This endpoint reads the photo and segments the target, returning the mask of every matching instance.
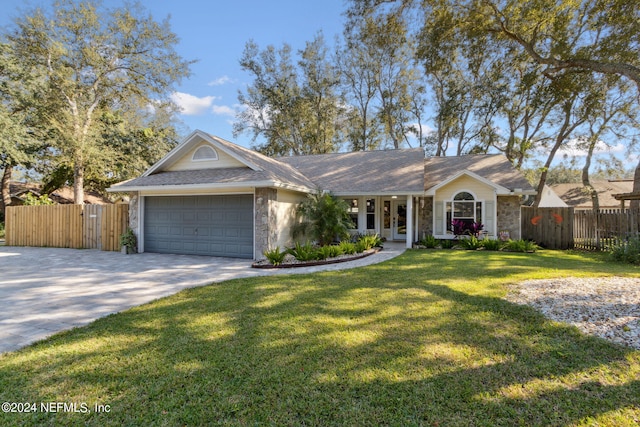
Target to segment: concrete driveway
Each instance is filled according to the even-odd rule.
[[[229,258],[143,253],[132,255],[124,255],[118,252],[49,248],[13,247],[0,246],[0,353],[15,350],[63,330],[85,325],[96,319],[173,294],[183,289],[236,278],[278,274],[289,274],[346,269],[376,263],[395,257],[404,251],[403,245],[386,243],[383,251],[360,260],[322,266],[291,269],[254,269],[250,267],[251,261]]]

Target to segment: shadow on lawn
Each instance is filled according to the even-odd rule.
[[[409,278],[399,262],[336,273],[237,280],[184,291],[178,295],[97,321],[88,327],[68,332],[0,360],[0,396],[2,401],[73,401],[92,399],[112,406],[110,414],[0,414],[0,424],[30,425],[85,423],[91,425],[152,424],[183,425],[209,424],[346,425],[563,425],[587,421],[610,412],[629,409],[638,417],[639,380],[629,372],[639,372],[640,353],[582,335],[576,329],[547,321],[536,311],[486,295],[471,295],[440,283],[425,269],[424,277]]]

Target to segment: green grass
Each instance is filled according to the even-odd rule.
[[[158,426],[199,425],[389,425],[393,426],[636,425],[640,417],[640,352],[581,334],[576,328],[549,321],[532,309],[505,302],[506,285],[527,279],[569,276],[640,276],[639,267],[607,262],[605,255],[547,251],[532,254],[439,250],[410,252],[383,264],[339,272],[236,280],[189,290],[61,334],[17,352],[0,356],[0,402],[85,402],[92,410],[95,403],[110,405],[110,413],[0,414],[0,425],[135,425]]]

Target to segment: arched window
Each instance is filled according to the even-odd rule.
[[[482,202],[478,200],[469,192],[461,191],[454,195],[452,201],[446,203],[446,228],[449,233],[453,234],[454,232],[453,222],[457,220],[457,224],[463,224],[462,228],[466,230],[471,230],[474,223],[482,223]]]
[[[211,147],[207,145],[203,145],[198,148],[194,153],[192,157],[192,161],[203,161],[218,160],[218,156],[216,150]]]

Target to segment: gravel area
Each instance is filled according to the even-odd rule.
[[[615,343],[621,344],[640,350],[640,278],[605,277],[603,278],[564,278],[526,281],[512,287],[506,298],[510,302],[528,305],[538,310],[550,319],[576,326],[583,332],[601,337]]]

